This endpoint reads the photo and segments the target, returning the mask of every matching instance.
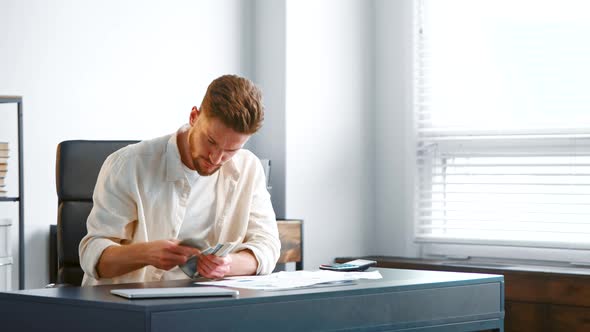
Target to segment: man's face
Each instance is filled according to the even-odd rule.
[[[247,141],[250,135],[237,132],[223,124],[221,120],[208,117],[200,111],[195,108],[191,114],[191,127],[189,131],[188,140],[190,155],[195,169],[200,175],[205,176],[211,175],[217,171],[226,161],[230,160],[233,156]]]

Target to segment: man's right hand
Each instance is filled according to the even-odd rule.
[[[191,256],[200,254],[200,250],[193,248],[179,245],[179,240],[158,240],[156,241],[148,242],[117,246],[111,246],[106,248],[103,252],[96,267],[98,275],[102,278],[111,278],[119,276],[149,265],[151,265],[159,269],[168,270],[178,265],[186,262]]]
[[[178,240],[160,240],[146,243],[149,244],[146,249],[145,254],[147,258],[148,265],[151,265],[159,269],[169,270],[178,265],[184,264],[191,256],[201,254],[198,249],[180,245]]]

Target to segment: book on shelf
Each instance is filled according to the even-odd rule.
[[[9,143],[0,141],[0,171],[8,169],[7,168],[7,161],[9,157]],[[2,176],[1,173],[0,176]]]
[[[0,171],[0,197],[5,197],[7,194],[7,192],[5,188],[6,187],[5,178],[6,171]]]
[[[9,148],[9,142],[0,141],[0,197],[4,197],[7,196],[7,192],[5,188],[6,186],[5,179],[8,168]]]

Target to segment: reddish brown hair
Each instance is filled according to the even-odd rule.
[[[262,94],[259,88],[251,81],[245,78],[234,75],[224,75],[214,80],[209,86],[204,97],[201,105],[201,109],[207,117],[217,118],[221,120],[224,124],[238,133],[253,134],[261,128],[264,118],[264,112],[262,102]]]

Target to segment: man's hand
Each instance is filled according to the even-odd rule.
[[[200,254],[199,249],[179,245],[179,240],[157,240],[159,241],[146,242],[127,245],[107,247],[103,252],[96,267],[98,275],[102,278],[111,278],[119,276],[149,265],[165,270],[169,270],[177,265],[185,263],[191,256]]]
[[[248,249],[236,253],[232,253],[224,257],[220,257],[213,255],[199,255],[197,270],[200,276],[203,276],[209,278],[222,278],[227,276],[244,275],[252,275],[256,273],[258,263],[252,251]]]
[[[216,256],[212,254],[210,255],[200,255],[198,260],[197,269],[199,275],[208,278],[222,278],[226,275],[230,273],[232,261],[232,254],[222,257]]]
[[[169,270],[180,264],[184,264],[191,256],[200,254],[200,250],[191,247],[179,245],[179,240],[160,240],[146,243],[149,244],[146,249],[145,253],[148,265],[151,265],[159,269]]]

